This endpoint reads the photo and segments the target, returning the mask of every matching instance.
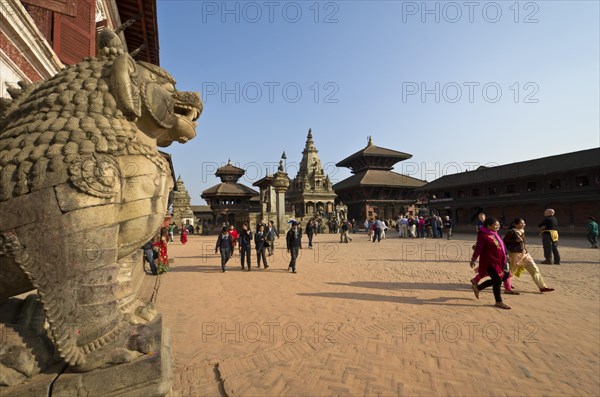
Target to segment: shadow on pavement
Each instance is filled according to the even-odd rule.
[[[222,273],[220,263],[216,263],[212,265],[188,265],[182,266],[172,265],[169,270],[169,273],[174,272],[193,272],[216,273]],[[278,273],[285,272],[286,274],[289,270],[282,268],[274,268],[270,265],[268,269],[258,268],[252,265],[251,272]],[[227,272],[242,272],[241,266],[238,264],[227,264]],[[247,272],[245,269],[243,272]]]
[[[558,266],[558,268],[563,265],[567,265],[588,264],[592,264],[596,265],[600,264],[600,257],[598,261],[567,261],[561,260],[561,261],[560,265],[550,264],[546,264],[539,262],[535,263],[539,266],[543,266],[554,267]]]
[[[469,260],[468,256],[467,259],[461,260],[452,260],[420,259],[405,258],[395,259],[384,258],[370,259],[365,259],[366,261],[371,262],[389,262],[412,263],[466,263],[468,266]]]
[[[425,290],[462,291],[471,291],[471,285],[467,282],[463,284],[451,284],[429,283],[413,283],[399,282],[355,281],[357,282],[343,283],[328,283],[326,284],[333,285],[366,288],[370,288],[392,290],[416,290],[420,289]]]
[[[325,292],[321,293],[299,293],[300,296],[307,296],[331,298],[348,299],[371,301],[378,301],[396,303],[423,305],[435,305],[458,306],[468,306],[479,307],[483,305],[479,304],[445,303],[449,301],[466,301],[473,302],[473,298],[441,297],[430,299],[419,299],[415,297],[409,297],[391,296],[371,294],[351,293],[344,293],[332,292],[330,293]]]
[[[180,266],[174,265],[169,268],[169,273],[180,272],[194,272],[217,273],[221,273],[220,263],[219,265],[209,266]]]

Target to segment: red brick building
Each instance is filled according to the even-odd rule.
[[[136,59],[159,65],[158,31],[156,13],[156,0],[0,0],[0,97],[8,97],[6,88],[20,81],[33,82],[51,77],[66,65],[73,64],[86,57],[95,55],[96,33],[106,26],[115,29],[127,21],[131,22],[130,26],[121,33],[121,38],[130,52],[140,49],[135,54]]]
[[[476,170],[444,176],[416,189],[422,204],[442,215],[449,215],[458,226],[474,225],[480,212],[484,212],[490,216],[504,219],[507,224],[517,217],[522,217],[531,225],[537,225],[543,217],[544,208],[554,208],[562,231],[585,231],[587,216],[593,216],[600,219],[600,148],[590,149],[521,162],[493,167],[481,167]]]

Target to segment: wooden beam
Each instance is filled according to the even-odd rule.
[[[146,61],[151,64],[148,36],[146,26],[146,18],[143,0],[138,0],[137,2],[138,4],[138,8],[140,11],[142,17],[141,18],[142,28],[143,38],[145,47]]]
[[[22,0],[22,3],[30,4],[41,8],[46,9],[62,14],[67,15],[71,17],[75,17],[77,9],[77,1],[73,0]]]

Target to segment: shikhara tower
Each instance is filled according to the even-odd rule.
[[[316,147],[314,143],[311,129],[309,129],[305,146],[303,151],[298,173],[291,183],[286,195],[287,200],[297,218],[305,217],[310,218],[334,212],[336,195],[333,190],[331,182],[329,178],[324,172]]]
[[[183,224],[189,224],[194,225],[194,215],[190,207],[191,198],[184,184],[183,180],[181,176],[179,176],[176,182],[176,186],[173,192],[173,215],[172,222],[179,226]]]

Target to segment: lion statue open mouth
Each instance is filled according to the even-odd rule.
[[[18,294],[37,289],[50,340],[58,353],[74,371],[88,371],[99,366],[135,359],[136,354],[147,354],[149,349],[131,341],[131,335],[144,335],[138,328],[152,317],[136,299],[143,274],[140,247],[151,238],[162,224],[174,183],[169,163],[157,150],[174,142],[185,143],[196,136],[197,120],[203,109],[199,93],[176,91],[174,77],[158,66],[136,61],[125,51],[119,37],[111,29],[103,29],[98,38],[98,55],[66,68],[50,79],[32,84],[22,83],[8,90],[13,100],[0,100],[0,303]],[[0,353],[0,370],[12,366]]]

